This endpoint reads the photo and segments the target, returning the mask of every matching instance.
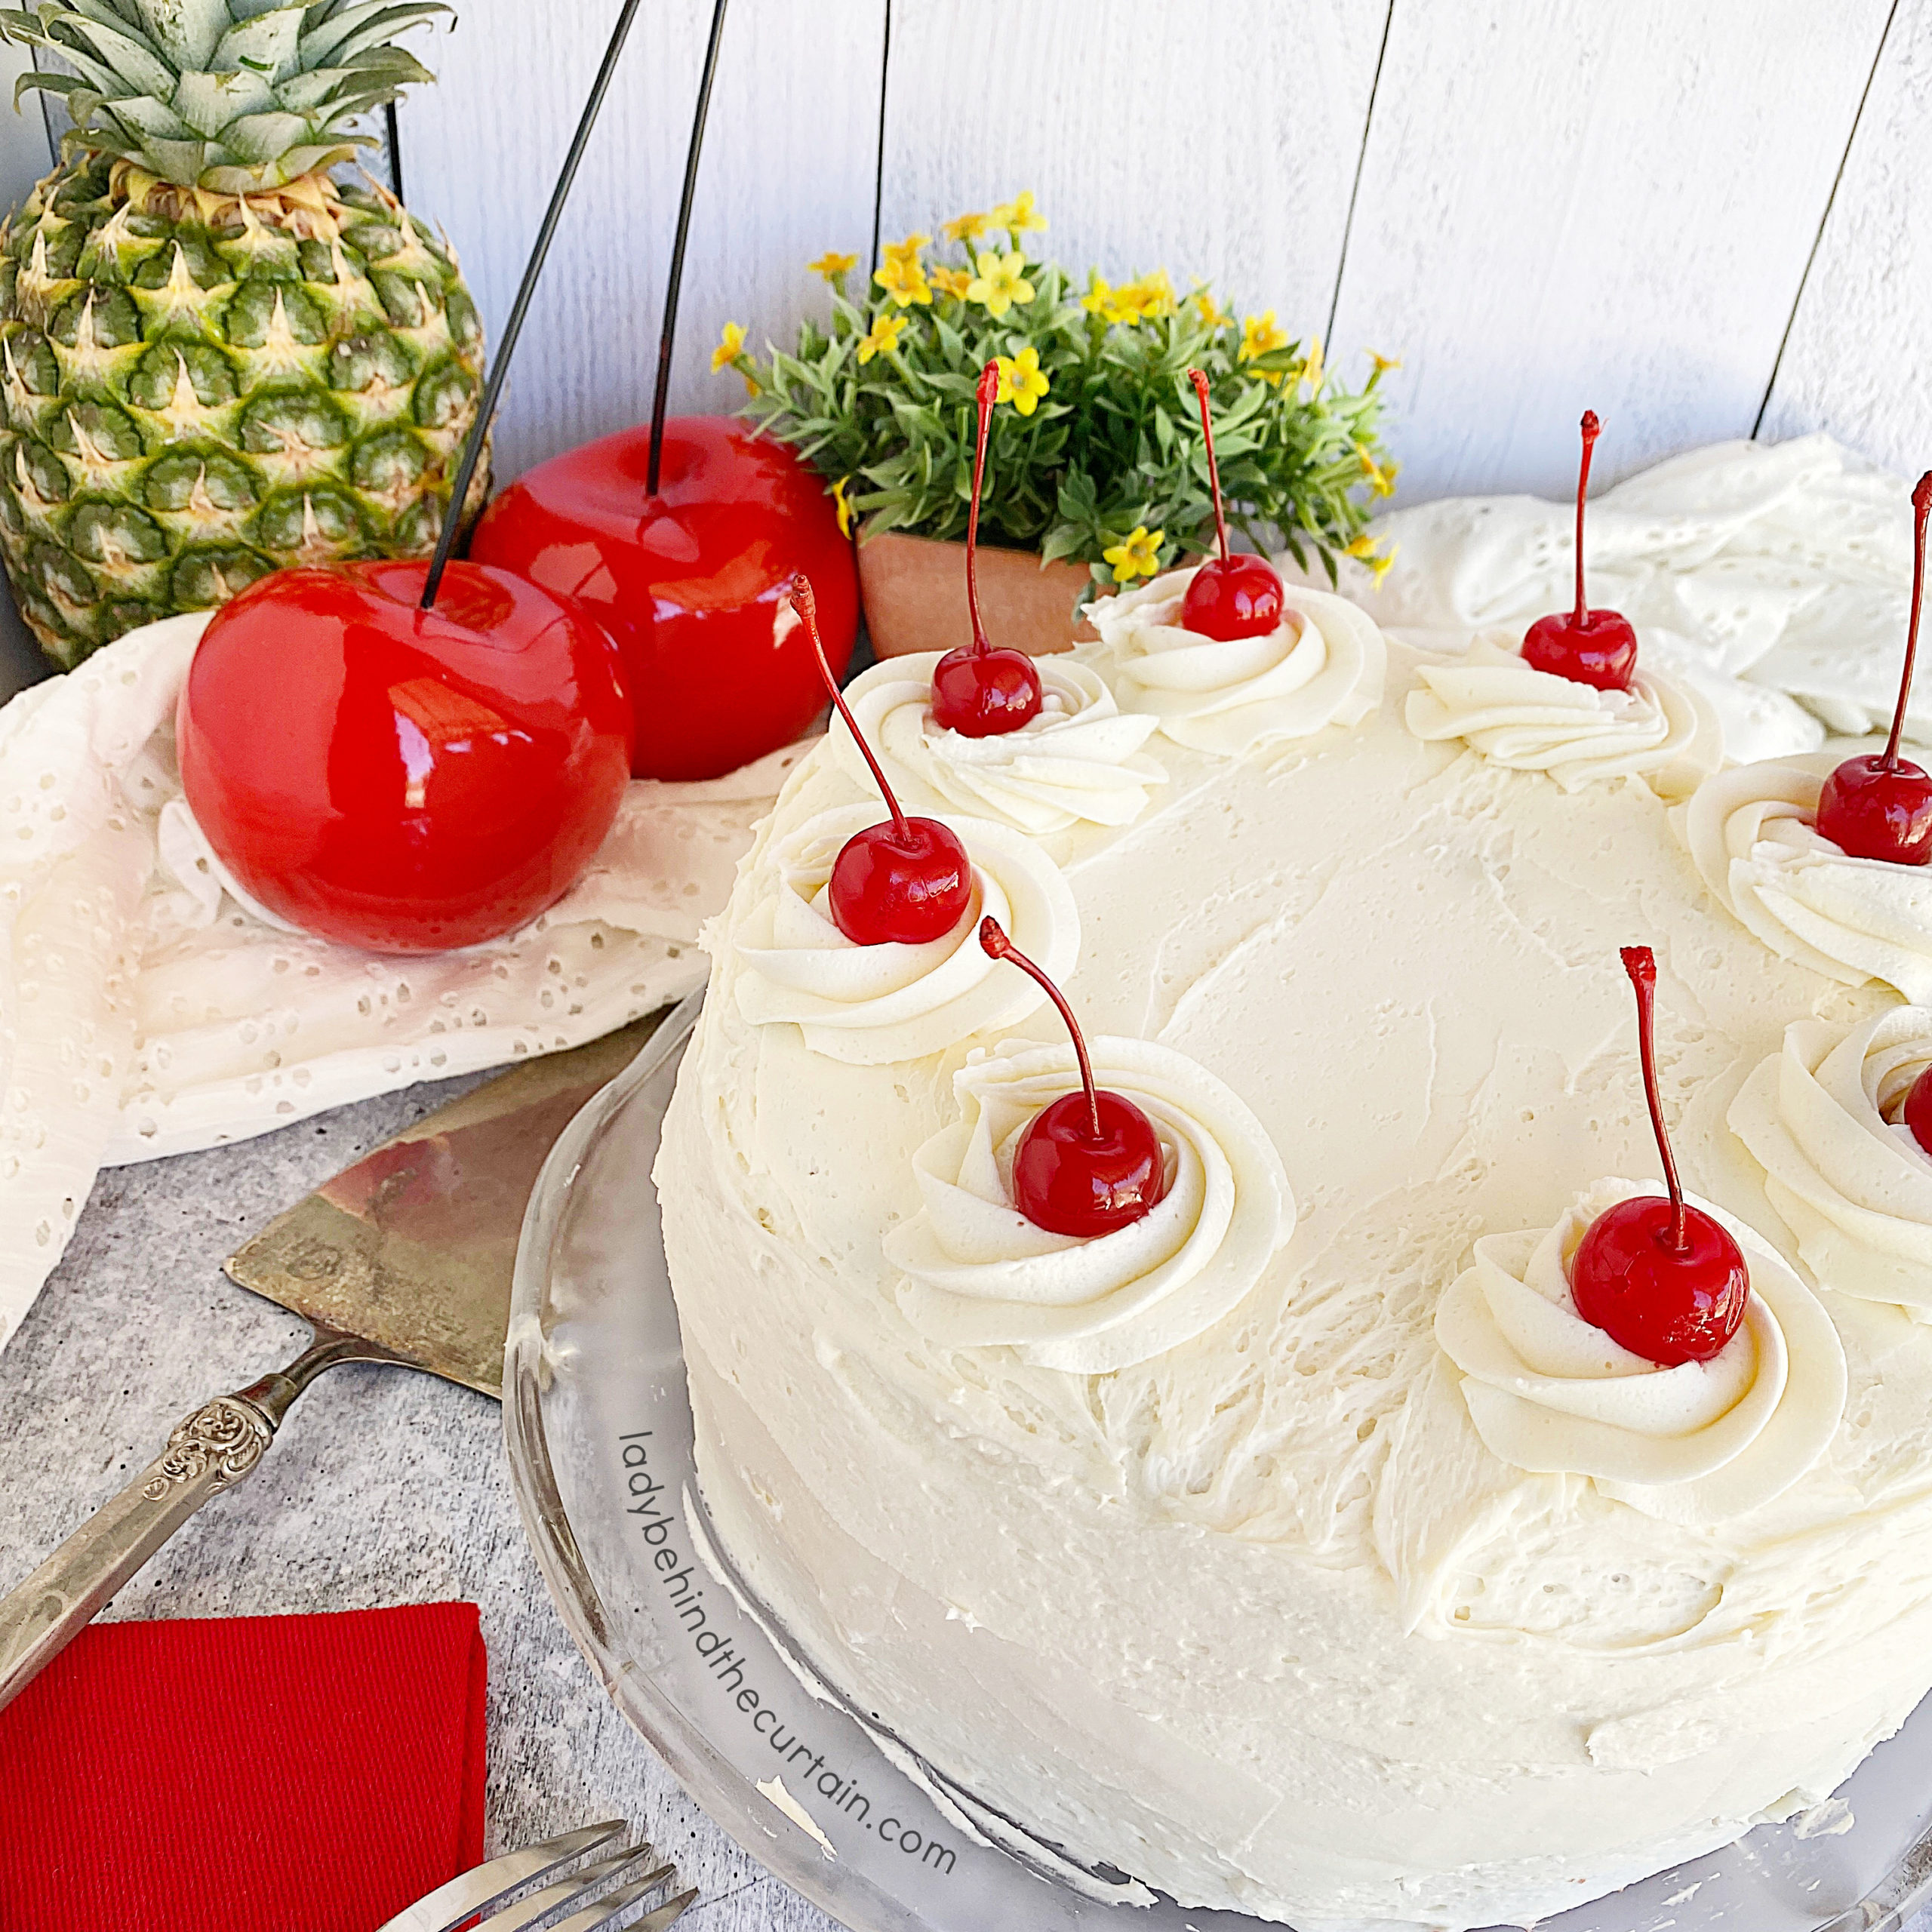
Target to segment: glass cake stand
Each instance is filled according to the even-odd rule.
[[[528,1534],[563,1619],[614,1700],[712,1818],[763,1864],[854,1932],[1066,1932],[1106,1924],[1146,1932],[1265,1932],[1262,1921],[1152,1900],[1117,1873],[1081,1872],[948,1783],[896,1740],[865,1724],[790,1659],[795,1653],[721,1558],[697,1487],[685,1368],[650,1174],[677,1067],[699,1006],[697,995],[670,1014],[631,1066],[584,1107],[551,1153],[532,1195],[518,1259],[505,1374],[505,1419],[512,1475]],[[1932,1698],[1877,1749],[1827,1807],[1542,1923],[1545,1932],[1895,1932],[1932,1894]]]

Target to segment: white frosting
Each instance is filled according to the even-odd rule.
[[[1514,770],[1544,772],[1568,792],[1588,784],[1627,778],[1641,779],[1666,798],[1687,795],[1722,762],[1722,737],[1715,714],[1695,689],[1645,669],[1635,671],[1628,691],[1603,690],[1530,666],[1517,649],[1484,635],[1460,659],[1418,666],[1418,685],[1406,697],[1404,715],[1410,729],[1426,741],[1463,740],[1485,758]]]
[[[1355,726],[1376,708],[1381,697],[1386,656],[1380,632],[1358,607],[1339,597],[1294,584],[1285,586],[1284,619],[1272,632],[1228,641],[1205,637],[1180,626],[1182,605],[1195,569],[1173,571],[1089,607],[1088,617],[1102,639],[1102,654],[1123,710],[1153,716],[1168,740],[1199,751],[1235,757],[1306,738],[1331,725]]]
[[[858,1065],[876,1065],[942,1052],[977,1034],[1016,1023],[1046,998],[1031,977],[986,955],[977,936],[983,916],[997,918],[1017,946],[1057,981],[1071,976],[1079,954],[1079,916],[1073,895],[1057,866],[1026,838],[989,820],[944,819],[964,841],[973,863],[974,890],[968,912],[947,936],[923,945],[856,943],[838,930],[827,901],[827,887],[838,851],[854,834],[881,821],[881,808],[874,803],[840,807],[817,814],[786,835],[772,851],[773,885],[733,937],[734,952],[748,969],[737,983],[739,1008],[754,1025],[796,1024],[813,1051]]]
[[[1718,900],[1774,952],[1847,985],[1881,980],[1910,1001],[1932,1003],[1932,869],[1852,857],[1817,831],[1814,821],[1822,783],[1838,761],[1827,753],[1807,760],[1771,761],[1728,771],[1706,781],[1681,811],[1682,833],[1697,869]]]
[[[1029,1222],[1013,1204],[1011,1170],[1019,1140],[1038,1112],[1078,1084],[1072,1048],[1007,1041],[990,1056],[976,1053],[953,1079],[962,1117],[928,1140],[913,1156],[923,1209],[886,1239],[885,1257],[911,1278],[900,1300],[912,1323],[937,1343],[1013,1347],[1027,1363],[1078,1374],[1109,1374],[1189,1341],[1239,1303],[1294,1226],[1294,1204],[1278,1155],[1256,1118],[1228,1087],[1187,1057],[1151,1042],[1103,1036],[1089,1041],[1096,1083],[1136,1101],[1152,1118],[1165,1155],[1168,1186],[1161,1201],[1137,1222],[1100,1237],[1081,1239],[1051,1233]]]
[[[1020,1343],[955,1340],[928,1324],[934,1311],[1010,1321],[1008,1290],[943,1303],[894,1259],[929,1204],[915,1157],[961,1118],[955,1080],[975,1041],[878,1068],[828,1060],[789,1027],[753,1027],[738,1005],[744,962],[724,944],[664,1132],[658,1171],[707,1504],[737,1565],[822,1675],[976,1797],[1086,1863],[1112,1865],[1186,1904],[1333,1928],[1524,1924],[1737,1836],[1765,1813],[1828,1794],[1932,1683],[1932,1334],[1884,1306],[1820,1294],[1844,1346],[1848,1399],[1826,1451],[1779,1497],[1714,1522],[1684,1522],[1607,1497],[1597,1478],[1526,1471],[1486,1447],[1433,1327],[1438,1303],[1484,1232],[1544,1226],[1605,1173],[1646,1174],[1656,1158],[1617,948],[1641,937],[1658,954],[1660,1078],[1687,1186],[1774,1235],[1761,1183],[1723,1119],[1737,1084],[1807,1012],[1860,1023],[1894,1001],[1779,958],[1712,898],[1647,785],[1558,786],[1417,740],[1401,716],[1416,656],[1393,643],[1387,695],[1374,719],[1251,758],[1161,746],[1172,779],[1134,824],[1088,841],[1066,866],[1084,937],[1066,993],[1088,1031],[1179,1052],[1240,1096],[1294,1182],[1295,1230],[1218,1320],[1147,1359],[1097,1374],[1045,1366]],[[734,940],[774,889],[778,847],[815,814],[866,797],[826,747],[797,773],[747,863],[720,931]],[[1065,1053],[1060,1020],[1044,1006],[1001,1037]],[[1811,1354],[1780,1314],[1791,1373]]]
[[[1042,687],[1042,709],[1020,730],[981,738],[969,737],[934,724],[931,712],[931,678],[940,655],[931,654],[891,659],[868,669],[844,693],[860,729],[878,756],[906,810],[924,813],[955,810],[997,820],[1039,837],[1083,823],[1114,828],[1129,824],[1146,809],[1151,788],[1164,783],[1166,773],[1142,750],[1157,721],[1121,712],[1105,681],[1091,666],[1064,654],[1036,660]],[[859,785],[869,785],[869,774],[852,736],[841,726],[830,735],[840,763]]]
[[[1813,1295],[1754,1231],[1703,1200],[1694,1204],[1725,1224],[1744,1251],[1752,1287],[1740,1328],[1710,1360],[1663,1367],[1626,1349],[1579,1314],[1571,1289],[1576,1251],[1592,1222],[1609,1208],[1632,1196],[1663,1195],[1663,1184],[1607,1180],[1595,1186],[1549,1230],[1486,1235],[1475,1241],[1474,1263],[1444,1294],[1435,1318],[1435,1337],[1463,1375],[1462,1391],[1478,1432],[1491,1453],[1521,1469],[1592,1477],[1601,1491],[1651,1515],[1684,1524],[1715,1523],[1759,1507],[1784,1493],[1817,1463],[1838,1426],[1846,1395],[1846,1361],[1834,1327]]]
[[[32,685],[0,710],[0,1344],[4,1344],[63,1252],[98,1168],[242,1140],[364,1097],[580,1044],[679,996],[703,979],[699,926],[724,902],[737,863],[801,748],[791,748],[721,781],[680,786],[634,780],[605,842],[571,892],[523,931],[460,952],[405,957],[375,956],[276,926],[228,893],[181,799],[173,747],[175,701],[209,613],[143,626],[93,655],[77,671]]]
[[[1932,1320],[1932,1161],[1896,1115],[1911,1084],[1932,1060],[1932,1010],[1908,1007],[1892,1009],[1851,1029],[1813,1020],[1795,1021],[1786,1029],[1782,1048],[1758,1066],[1730,1107],[1729,1124],[1764,1170],[1767,1196],[1795,1237],[1798,1254],[1821,1283],[1843,1294],[1900,1305],[1922,1319]]]

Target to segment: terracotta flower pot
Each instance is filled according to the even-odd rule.
[[[965,586],[964,546],[894,531],[862,540],[858,547],[858,570],[865,618],[875,652],[880,657],[946,650],[970,643],[971,631]],[[1034,654],[1063,651],[1094,634],[1084,622],[1075,624],[1074,605],[1089,578],[1085,566],[1063,561],[1042,566],[1037,553],[987,547],[983,543],[978,552],[978,580],[982,613],[989,641],[996,646],[1017,648]]]

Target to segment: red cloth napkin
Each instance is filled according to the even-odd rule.
[[[225,1924],[283,1932],[368,1932],[482,1857],[486,1660],[475,1604],[445,1604],[343,1614],[112,1623],[89,1627],[0,1715],[0,1926],[7,1932],[91,1932],[113,1926],[152,1932],[205,1932]]]

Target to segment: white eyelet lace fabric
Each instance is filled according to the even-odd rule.
[[[462,952],[411,958],[368,955],[267,924],[224,892],[180,801],[172,746],[174,704],[206,614],[174,618],[129,634],[70,673],[28,688],[0,712],[0,1346],[11,1334],[63,1251],[98,1168],[245,1138],[358,1098],[583,1043],[684,995],[705,977],[698,928],[728,897],[736,866],[801,748],[792,748],[707,785],[631,784],[610,836],[572,892],[521,932]]]

